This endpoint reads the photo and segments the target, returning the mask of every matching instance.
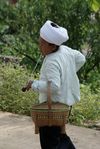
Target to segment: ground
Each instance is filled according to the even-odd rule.
[[[39,139],[39,135],[34,134],[34,125],[30,117],[17,115],[5,112],[0,112],[0,149],[40,149]],[[67,133],[70,137],[76,147],[76,149],[99,149],[100,147],[100,131],[95,130],[86,128],[69,125],[66,125],[66,131]]]

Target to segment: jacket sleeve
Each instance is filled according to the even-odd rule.
[[[74,50],[75,61],[76,67],[76,72],[83,66],[86,60],[84,55],[80,52],[76,50]]]
[[[45,74],[44,73],[46,80],[47,81],[41,80],[34,80],[32,85],[32,89],[36,91],[42,92],[46,92],[47,90],[47,82],[50,81],[51,83],[51,89],[52,93],[54,93],[58,91],[59,91],[60,87],[60,81],[61,83],[60,78],[60,72],[59,68],[56,63],[50,62],[48,62],[45,66],[45,72],[44,70]]]

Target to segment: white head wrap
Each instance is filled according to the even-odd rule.
[[[47,21],[46,21],[44,25],[41,27],[40,32],[40,37],[44,39],[44,40],[48,42],[59,46],[60,45],[64,42],[68,40],[69,39],[67,31],[65,28],[61,27],[49,20]]]

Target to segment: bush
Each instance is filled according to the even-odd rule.
[[[70,120],[72,123],[80,125],[84,125],[84,123],[92,122],[100,119],[100,91],[99,89],[97,95],[96,93],[92,93],[91,88],[89,85],[85,85],[81,84],[81,101],[73,107],[72,112],[72,116],[71,114]]]
[[[100,92],[100,72],[96,71],[91,71],[91,73],[89,73],[89,77],[88,77],[87,81],[90,85],[90,88],[93,94],[96,93]]]
[[[30,75],[26,69],[18,66],[16,64],[16,66],[9,64],[7,65],[0,65],[0,110],[11,112],[15,113],[22,114],[30,115],[30,110],[33,103],[37,102],[37,94],[31,91],[23,93],[21,90],[21,89],[26,83],[30,77]]]
[[[23,93],[21,90],[21,89],[28,79],[29,78],[31,77],[29,71],[28,73],[27,69],[21,67],[21,66],[9,64],[7,65],[0,65],[0,110],[7,111],[20,114],[30,115],[30,112],[32,104],[38,102],[38,100],[37,93],[31,91]],[[84,123],[86,123],[90,121],[94,121],[98,119],[100,119],[100,91],[98,87],[98,92],[94,93],[91,90],[91,84],[89,85],[85,85],[81,84],[81,101],[75,105],[73,106],[72,113],[70,117],[70,122],[74,124],[80,125],[84,125]],[[33,79],[33,76],[32,77]]]

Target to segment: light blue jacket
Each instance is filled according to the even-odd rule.
[[[42,67],[40,73],[40,80],[34,80],[32,85],[32,89],[36,91],[39,91],[39,99],[40,103],[41,103],[47,100],[47,82],[50,81],[51,81],[51,83],[52,101],[57,102],[57,101],[68,105],[72,105],[78,101],[80,100],[80,89],[79,80],[77,76],[77,71],[82,67],[85,62],[85,56],[78,51],[76,50],[74,50],[66,46],[61,45],[58,50],[59,51],[50,54],[46,56],[43,62]]]

